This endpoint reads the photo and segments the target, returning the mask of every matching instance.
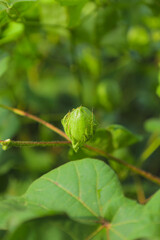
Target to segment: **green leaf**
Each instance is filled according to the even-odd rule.
[[[22,2],[22,3],[26,3],[25,2],[27,3],[32,2],[37,2],[37,0],[10,0],[10,4],[14,5],[14,4]]]
[[[23,13],[30,12],[32,8],[36,6],[37,2],[37,0],[14,0],[14,1],[12,0],[11,3],[11,8],[9,12],[9,14],[11,17],[12,18],[21,18],[22,14],[23,15],[25,14]]]
[[[2,44],[10,42],[19,38],[22,34],[24,30],[24,28],[23,24],[19,23],[11,22],[8,24],[8,26],[3,33],[3,35],[1,36],[3,36],[1,40],[0,38],[0,45],[2,45]]]
[[[31,7],[35,6],[34,4],[38,1],[36,0],[10,0],[9,2],[4,0],[2,1],[0,1],[0,26],[2,26],[11,21],[14,19],[16,19],[20,18],[22,14],[26,11],[30,10],[31,8]]]
[[[82,5],[80,4],[85,3],[89,0],[56,0],[57,2],[64,6],[71,6]]]
[[[6,230],[9,229],[14,228],[19,224],[24,221],[30,219],[34,217],[43,215],[44,211],[43,207],[32,204],[28,205],[22,197],[14,197],[10,198],[9,198],[0,202],[0,229]]]
[[[160,96],[160,84],[157,86],[156,93],[158,96],[159,98]]]
[[[146,236],[152,238],[150,239],[154,239],[158,240],[160,235],[160,190],[156,192],[148,203],[146,204],[145,209],[145,217],[144,224],[146,228],[145,227]]]
[[[96,130],[94,135],[92,139],[91,140],[87,142],[87,144],[92,146],[95,147],[99,148],[103,150],[106,150],[108,152],[112,152],[114,148],[113,147],[112,135],[107,129],[103,128],[100,128]],[[86,149],[85,150],[86,152]]]
[[[147,131],[149,132],[153,132],[160,133],[160,119],[158,118],[150,118],[152,119],[148,119],[147,122],[146,120],[144,126]]]
[[[113,218],[110,230],[110,239],[113,240],[121,239],[122,240],[131,240],[141,238],[145,236],[145,232],[144,227],[145,226],[144,222],[142,223],[143,219],[144,221],[143,210],[144,210],[142,205],[138,204],[137,203],[133,201],[127,200],[125,204],[121,207]]]
[[[98,221],[103,217],[107,215],[107,219],[111,219],[114,214],[119,206],[122,202],[124,197],[118,180],[111,168],[110,168],[104,163],[100,161],[92,159],[85,159],[78,161],[69,163],[62,166],[57,169],[50,172],[44,175],[32,184],[28,190],[25,195],[25,199],[29,202],[33,202],[37,205],[42,205],[46,207],[46,209],[51,210],[61,211],[66,213],[72,218],[78,221],[86,223]],[[53,195],[53,198],[49,197]],[[56,198],[59,201],[55,201]],[[112,198],[112,201],[109,200]]]
[[[52,2],[49,4],[44,4],[40,6],[40,13],[41,23],[44,24],[50,24],[62,26],[66,27],[67,23],[67,18],[66,9],[62,6],[56,2]]]
[[[59,216],[57,215],[53,217],[38,219],[26,222],[16,229],[13,233],[8,236],[8,240],[19,240],[23,239],[28,240],[32,239],[37,240],[41,240],[45,239],[49,240],[53,240],[53,235],[55,240],[63,240],[80,239],[78,240],[84,239],[90,234],[91,234],[94,228],[94,226],[90,226],[82,224],[77,223],[71,220],[66,216]]]
[[[80,240],[92,239],[97,240],[107,240],[107,234],[109,234],[111,240],[115,240],[119,239],[126,240],[131,240],[147,236],[144,231],[150,222],[150,215],[146,215],[145,207],[135,202],[124,197],[120,184],[116,175],[110,167],[103,162],[95,159],[85,159],[68,163],[42,176],[31,185],[23,197],[2,201],[0,204],[0,225],[1,229],[14,228],[16,234],[21,233],[21,228],[32,229],[32,223],[30,228],[26,227],[28,223],[21,226],[16,231],[16,226],[25,221],[36,217],[40,217],[50,215],[55,215],[56,212],[61,213],[66,213],[70,219],[65,219],[53,222],[53,229],[54,230],[58,240],[59,234],[61,237],[61,230],[69,235],[69,239]],[[157,212],[158,220],[160,216],[159,209],[156,206],[152,213],[153,215]],[[159,201],[159,194],[154,201]],[[159,222],[157,222],[157,227],[159,228]],[[36,232],[40,232],[38,228]],[[45,224],[43,221],[41,225]],[[83,233],[80,232],[84,229]]]
[[[8,7],[8,2],[5,0],[1,0],[0,3],[0,11],[7,10],[9,6]]]
[[[120,125],[114,124],[115,125],[110,125],[110,126],[106,128],[108,132],[109,131],[111,133],[112,137],[112,142],[115,149],[122,148],[120,147],[125,147],[133,144],[141,140],[141,137],[132,133],[124,127]]]
[[[90,223],[96,223],[96,221],[101,221],[101,218],[106,217],[106,219],[111,220],[113,216],[124,200],[124,197],[118,180],[112,169],[103,162],[93,159],[86,159],[68,163],[42,176],[30,186],[28,190],[23,197],[14,200],[10,199],[6,201],[1,202],[0,207],[0,225],[3,230],[8,226],[12,227],[19,223],[36,216],[40,216],[43,214],[54,213],[55,211],[68,213],[66,214],[77,221],[89,224]]]
[[[132,133],[124,127],[120,125],[118,125],[114,124],[116,125],[111,125],[106,128],[101,128],[97,129],[93,137],[90,141],[87,142],[87,144],[100,149],[108,152],[109,153],[113,152],[115,150],[126,147],[135,143],[141,140],[141,137]],[[95,154],[87,149],[84,149],[84,152],[89,155],[94,156]]]
[[[0,27],[1,27],[6,24],[9,20],[7,12],[5,10],[1,12],[0,10]]]
[[[103,128],[98,128],[100,129],[96,129],[95,133],[92,139],[91,140],[87,142],[87,145],[98,148],[109,153],[110,153],[114,150],[112,142],[112,137],[111,133],[107,131],[107,130]],[[70,160],[75,160],[83,158],[87,156],[97,156],[97,153],[90,150],[86,148],[80,148],[76,154],[71,148],[69,151],[69,156]]]
[[[8,67],[9,60],[9,56],[6,54],[1,53],[3,54],[0,56],[0,64],[1,68],[0,69],[0,77],[5,73]]]
[[[152,153],[153,155],[153,151],[154,153],[155,151],[160,145],[160,136],[158,136],[160,135],[156,136],[153,138],[151,138],[149,142],[141,155],[141,160],[142,162],[149,158]]]
[[[10,7],[8,1],[5,0],[1,0],[0,3],[0,27],[1,27],[6,24],[9,20],[8,16],[8,12]]]
[[[105,79],[98,85],[97,90],[97,97],[100,104],[102,106],[109,112],[109,111],[113,111],[114,109],[118,108],[119,105],[121,101],[122,93],[121,95],[121,90],[119,84],[118,85],[117,81],[110,79]]]
[[[151,132],[152,134],[152,136],[149,141],[146,147],[141,155],[141,161],[145,161],[149,156],[155,152],[155,151],[160,145],[160,119],[158,118],[152,118],[145,121],[144,127],[147,132]]]
[[[68,26],[72,28],[77,26],[80,22],[81,13],[83,8],[85,4],[85,2],[82,2],[82,3],[75,6],[69,6],[67,7],[68,15]]]

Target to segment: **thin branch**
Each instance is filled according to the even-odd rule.
[[[160,178],[157,177],[153,175],[152,174],[138,168],[118,158],[111,155],[106,152],[94,147],[87,145],[85,145],[85,147],[97,153],[102,156],[106,157],[108,159],[119,163],[120,164],[121,164],[132,170],[134,172],[142,176],[147,179],[160,185]]]
[[[70,140],[66,134],[58,128],[51,124],[41,119],[34,115],[28,113],[24,111],[14,108],[6,106],[7,105],[0,104],[0,107],[8,110],[16,114],[21,116],[26,117],[40,123],[50,129],[63,137],[67,140],[70,141]]]
[[[0,140],[0,144],[2,145],[3,150],[7,150],[8,147],[13,147],[11,146],[16,147],[53,147],[69,145],[72,142],[66,141],[39,141],[41,142],[35,141],[16,141],[8,139],[6,140]]]
[[[138,175],[134,175],[135,187],[136,185],[137,198],[140,204],[142,204],[146,203],[146,200],[144,190],[142,186],[141,181]]]
[[[119,163],[125,166],[130,169],[137,174],[138,174],[151,181],[156,183],[160,185],[160,178],[157,177],[153,175],[152,174],[138,168],[118,158],[113,156],[102,150],[88,145],[85,145],[83,146],[93,151],[102,156],[106,157],[106,158]],[[50,129],[63,137],[67,140],[65,143],[65,145],[72,143],[70,141],[70,140],[66,134],[62,131],[53,125],[35,116],[18,109],[10,107],[0,104],[0,107],[7,109],[21,116],[26,117],[40,123]],[[6,146],[6,150],[10,143],[10,142],[14,142],[15,143],[17,141],[11,141],[10,139],[8,140],[7,139],[4,145],[4,141],[1,141],[0,142],[5,149],[5,144]],[[68,140],[70,142],[67,142]],[[6,142],[8,141],[8,143]],[[18,140],[17,142],[19,142]],[[58,142],[57,140],[56,142]],[[3,142],[3,144],[1,143]],[[24,141],[23,143],[25,143]],[[55,143],[54,141],[53,143]],[[38,146],[37,144],[36,146]],[[64,142],[63,143],[64,145]],[[28,145],[29,147],[29,144]]]

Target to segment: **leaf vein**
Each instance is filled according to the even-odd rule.
[[[140,221],[138,220],[129,220],[131,221],[126,221],[115,224],[112,224],[112,226],[120,226],[125,224],[136,223]]]
[[[120,239],[124,240],[128,240],[126,237],[119,232],[114,229],[111,227],[110,230],[114,233],[119,237],[120,237]]]
[[[75,163],[73,163],[73,164],[75,168],[78,180],[78,198],[80,199],[81,198],[81,194],[80,183],[80,177],[77,167]]]
[[[93,164],[95,170],[96,176],[96,192],[97,204],[99,208],[99,211],[101,217],[102,215],[102,207],[100,203],[100,200],[98,194],[98,173],[94,163]]]
[[[66,189],[61,185],[57,182],[51,179],[47,178],[43,176],[42,179],[46,180],[52,183],[60,188],[67,193],[72,197],[82,204],[84,208],[85,208],[93,215],[98,218],[99,218],[97,214],[88,206],[84,203],[86,202],[83,202],[80,198],[76,196],[68,190]]]

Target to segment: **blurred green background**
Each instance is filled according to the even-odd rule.
[[[143,137],[142,141],[134,145],[128,149],[124,148],[120,149],[113,154],[156,175],[160,175],[159,151],[160,135],[160,121],[159,117],[160,103],[160,75],[159,71],[160,55],[160,2],[156,0],[96,0],[92,1],[66,0],[43,0],[35,1],[12,0],[8,1],[0,1],[0,103],[27,111],[38,116],[62,129],[61,120],[68,111],[81,105],[93,110],[100,127],[106,127],[112,124],[120,124]],[[66,147],[56,148],[12,148],[5,152],[0,151],[0,194],[2,198],[7,195],[21,195],[33,180],[50,170],[70,160],[84,157],[86,153],[80,151],[77,155]],[[43,141],[60,140],[59,136],[42,126],[30,120],[16,116],[6,110],[0,109],[0,139],[29,140]],[[136,182],[134,176],[117,165],[112,165],[117,172],[127,194],[136,199]],[[147,197],[156,190],[157,186],[141,178]]]

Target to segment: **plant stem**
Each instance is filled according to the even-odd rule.
[[[106,152],[94,147],[87,145],[85,145],[85,147],[93,151],[98,153],[100,155],[105,157],[110,160],[117,162],[120,164],[121,164],[132,170],[134,172],[144,177],[145,178],[149,179],[151,181],[156,183],[160,185],[160,178],[157,177],[153,175],[152,174],[138,168],[118,158],[111,155]]]
[[[21,116],[26,117],[40,123],[50,129],[63,137],[67,140],[70,141],[70,140],[66,134],[58,128],[51,124],[41,119],[34,115],[28,113],[24,111],[14,108],[10,107],[0,104],[0,107],[11,111],[16,114]]]
[[[6,146],[6,148],[14,146],[15,147],[44,147],[57,146],[55,147],[60,146],[68,145],[71,143],[68,141],[49,141],[47,142],[43,141],[37,142],[39,141],[16,141],[8,139],[6,140],[0,140],[0,143],[4,149],[4,151]]]
[[[0,107],[7,109],[13,112],[18,115],[26,117],[40,123],[58,134],[65,138],[68,141],[64,141],[44,142],[33,142],[27,141],[29,142],[21,141],[13,141],[9,139],[4,141],[0,141],[0,142],[4,148],[4,150],[9,146],[50,146],[63,145],[67,145],[71,143],[71,142],[67,135],[62,131],[53,125],[35,116],[21,110],[14,108],[10,107],[0,104]],[[160,185],[160,178],[157,177],[153,175],[152,174],[138,168],[118,158],[113,156],[102,150],[88,145],[84,145],[84,147],[85,147],[108,159],[119,163],[125,166],[134,172],[142,176],[147,179]]]
[[[134,175],[135,187],[136,185],[137,198],[140,204],[144,204],[146,201],[144,190],[142,186],[141,181],[138,175],[136,175],[135,177]]]
[[[3,149],[6,150],[7,150],[8,147],[13,147],[11,146],[18,147],[45,147],[56,146],[54,147],[61,146],[65,146],[71,144],[71,142],[69,141],[52,141],[46,142],[28,141],[15,141],[8,139],[6,140],[0,140],[0,144],[1,144]],[[97,148],[87,145],[85,145],[85,147],[99,154],[100,155],[110,159],[110,160],[115,161],[125,166],[130,169],[134,172],[150,180],[151,181],[156,183],[160,185],[160,178],[157,177],[149,173],[134,166],[130,164],[126,163],[126,162],[111,155]]]

